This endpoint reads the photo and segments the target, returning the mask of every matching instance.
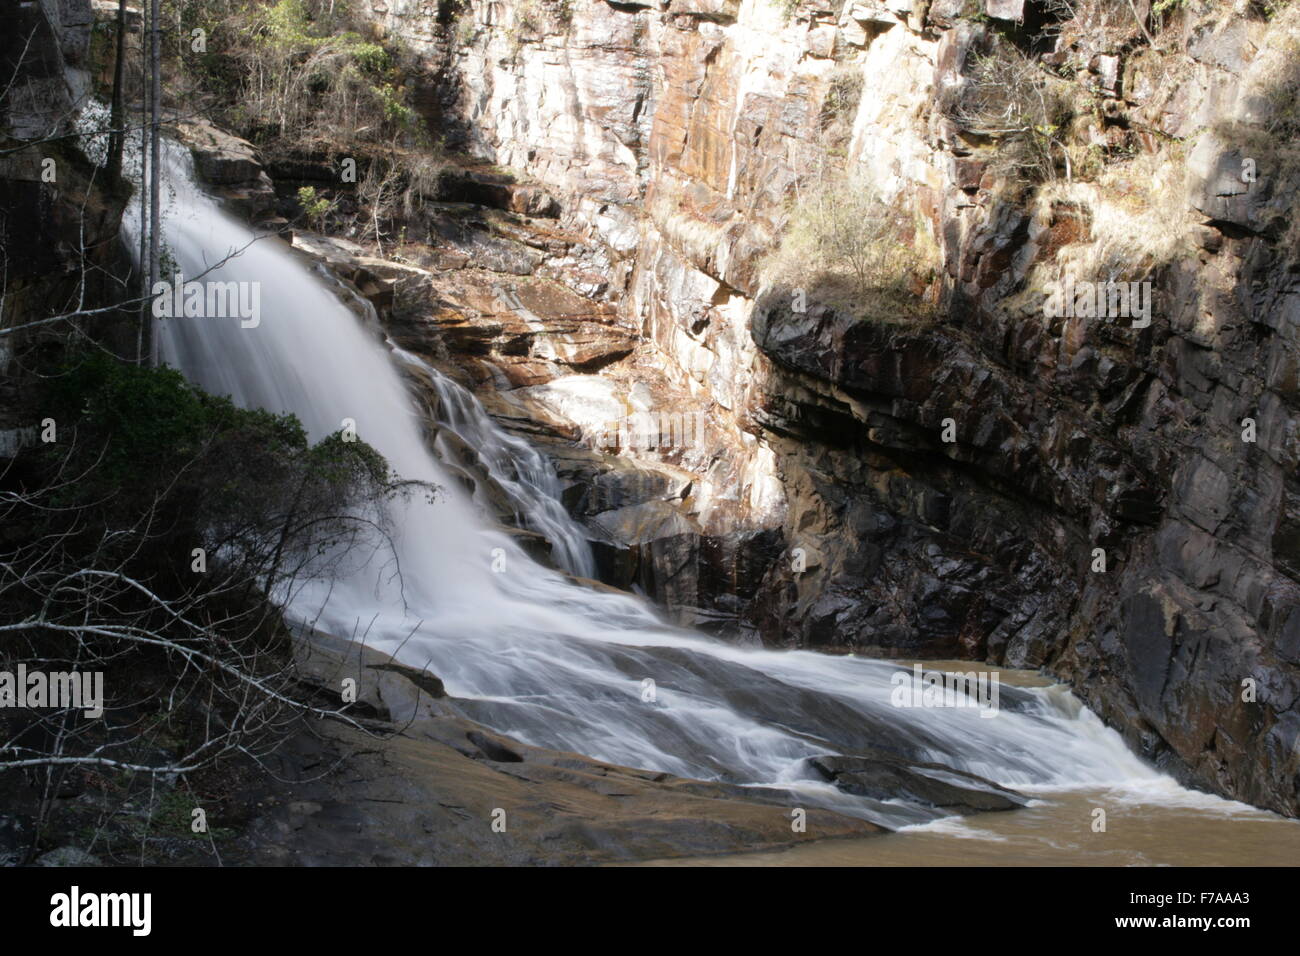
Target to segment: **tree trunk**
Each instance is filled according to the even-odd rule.
[[[121,184],[122,160],[126,135],[123,111],[123,92],[126,19],[126,0],[118,0],[115,70],[111,104],[109,152],[109,174],[110,182],[115,188]]]
[[[140,278],[140,312],[138,325],[136,364],[144,365],[146,361],[146,340],[152,338],[148,334],[150,313],[149,234],[147,173],[149,169],[148,160],[149,125],[144,120],[148,113],[151,90],[150,77],[150,46],[148,40],[148,27],[142,6],[141,13],[141,96],[139,129],[140,133],[139,238],[137,265]]]
[[[151,98],[150,187],[150,241],[149,274],[150,293],[161,277],[161,179],[160,156],[162,72],[161,55],[160,11],[161,0],[151,0],[151,80],[152,94]],[[151,338],[151,364],[156,364],[155,349]]]

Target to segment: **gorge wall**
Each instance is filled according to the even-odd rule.
[[[500,420],[546,449],[566,486],[564,502],[592,533],[603,580],[644,590],[683,622],[741,640],[886,655],[973,658],[1056,673],[1142,754],[1192,783],[1294,816],[1300,813],[1300,460],[1296,196],[1300,32],[1295,8],[1189,2],[1153,36],[1147,2],[1037,6],[1014,1],[892,0],[841,5],[723,0],[507,0],[456,7],[419,0],[366,0],[378,35],[413,52],[422,67],[406,81],[431,128],[477,162],[444,177],[442,205],[425,216],[399,261],[321,245],[381,307],[395,342],[456,374]],[[865,321],[814,285],[794,287],[764,265],[804,187],[830,169],[883,196],[902,221],[910,290],[934,315],[925,321]],[[1072,90],[1069,127],[1048,132],[1071,162],[1032,182],[1000,161],[999,143],[955,110],[998,41],[1039,59]],[[5,241],[9,288],[75,302],[83,259],[21,259],[63,249],[56,232],[89,208],[103,262],[112,256],[121,200],[83,183],[94,169],[70,153],[61,190],[39,189],[40,148],[3,157],[4,205],[50,233],[23,248]],[[90,34],[83,3],[22,8],[49,59],[45,127],[25,129],[26,99],[6,102],[5,134],[27,142],[69,127],[66,75],[80,80]],[[1049,284],[1064,279],[1151,283],[1151,324],[1046,314]],[[264,217],[271,200],[261,168],[243,155],[208,171]],[[609,426],[644,412],[676,414],[694,427],[668,441],[632,443]],[[331,173],[271,163],[276,186]],[[444,458],[474,458],[447,432],[433,436]]]
[[[551,223],[527,268],[584,301],[550,310],[582,321],[538,322],[539,305],[516,336],[500,308],[434,318],[441,350],[492,366],[472,382],[494,413],[552,441],[573,510],[637,557],[603,570],[649,591],[692,623],[778,644],[901,655],[978,658],[1057,673],[1142,753],[1196,783],[1295,816],[1300,769],[1300,506],[1295,235],[1286,233],[1297,172],[1284,102],[1295,88],[1296,11],[1191,3],[1152,37],[1146,2],[1047,9],[1010,0],[776,4],[767,0],[471,3],[462,9],[411,0],[368,0],[381,31],[418,52],[417,102],[449,145],[526,177],[510,200],[527,221]],[[909,222],[910,285],[939,317],[930,323],[864,321],[762,270],[799,183],[826,167],[853,171]],[[1074,168],[1023,189],[997,164],[995,145],[952,110],[996,35],[1044,61],[1072,85],[1075,107],[1064,132]],[[1065,277],[1152,283],[1151,324],[1045,315],[1047,284]],[[605,421],[642,408],[704,413],[701,440],[593,459]],[[833,115],[846,77],[863,85],[847,117]]]

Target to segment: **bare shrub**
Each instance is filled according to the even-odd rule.
[[[852,133],[854,122],[863,92],[865,78],[861,64],[840,64],[833,71],[823,100],[819,120],[819,126],[824,143],[829,153],[841,155],[845,154]]]
[[[946,105],[951,118],[974,136],[992,141],[991,170],[1010,187],[1023,187],[1057,179],[1062,173],[1067,181],[1073,178],[1073,168],[1064,137],[1072,112],[1067,85],[1008,42],[997,41],[990,52],[973,56],[965,86]]]
[[[928,316],[928,308],[910,289],[914,252],[901,240],[905,224],[865,181],[841,175],[830,178],[800,191],[791,204],[779,246],[763,265],[770,281],[816,289],[816,297],[868,319],[887,321]]]
[[[335,435],[312,446],[295,418],[237,408],[188,386],[176,371],[129,366],[94,352],[54,370],[42,406],[60,426],[56,443],[24,445],[0,475],[0,669],[101,675],[101,715],[63,701],[0,709],[0,773],[11,792],[37,795],[37,840],[69,783],[90,793],[107,814],[137,818],[129,805],[151,804],[156,791],[235,758],[256,764],[280,746],[291,723],[304,715],[345,717],[341,699],[318,700],[299,684],[278,603],[313,579],[331,579],[340,569],[374,561],[391,562],[385,500],[412,487],[393,480],[383,459],[365,444]]]
[[[194,87],[191,98],[205,93],[218,120],[273,151],[277,145],[347,147],[353,144],[420,142],[424,135],[423,123],[410,104],[403,81],[410,73],[407,53],[399,46],[369,37],[370,26],[354,14],[350,5],[322,0],[189,0],[182,6],[185,30],[192,23],[214,32],[205,55],[181,57],[182,79]]]

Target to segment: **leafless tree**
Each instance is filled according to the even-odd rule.
[[[63,449],[28,446],[0,474],[0,526],[7,530],[0,548],[0,670],[104,675],[103,714],[86,716],[87,702],[51,701],[55,707],[0,710],[0,774],[22,774],[40,794],[39,831],[70,774],[100,792],[185,778],[233,757],[261,764],[303,716],[341,720],[366,730],[366,723],[349,715],[341,697],[330,703],[301,683],[288,647],[290,638],[274,596],[287,601],[307,581],[331,579],[345,565],[392,561],[385,504],[391,497],[429,489],[369,474],[371,462],[330,456],[323,480],[321,462],[263,454],[237,432],[212,434],[176,472],[157,484],[144,506],[114,504],[108,446],[96,449],[74,439]],[[257,488],[232,489],[232,501],[204,503],[205,488],[229,489],[235,473],[207,475],[217,460],[259,465]],[[28,485],[32,455],[41,456],[41,480]],[[247,507],[250,490],[263,499],[259,507]],[[177,517],[183,509],[198,510],[193,522]]]

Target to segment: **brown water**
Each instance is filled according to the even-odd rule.
[[[783,851],[652,862],[646,865],[700,866],[1300,866],[1300,821],[1181,787],[1169,777],[1121,788],[1098,790],[1020,790],[1035,799],[1031,805],[1018,810],[950,818],[875,838],[814,842]],[[1036,673],[999,669],[1001,682],[1021,686],[1045,686],[1051,683]],[[927,662],[926,667],[957,670],[988,669],[970,662]],[[1094,829],[1098,809],[1105,810],[1105,830]]]
[[[1035,805],[1014,811],[945,819],[923,827],[874,838],[811,843],[785,851],[655,862],[649,865],[735,866],[1117,866],[1168,865],[1205,866],[1300,866],[1300,822],[1205,795],[1176,790],[1172,780],[1166,800],[1113,791],[1043,794]],[[1092,831],[1094,807],[1107,810],[1105,833]]]

